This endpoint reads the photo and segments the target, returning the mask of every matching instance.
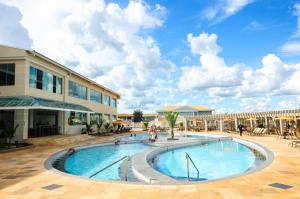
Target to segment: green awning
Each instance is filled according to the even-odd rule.
[[[53,110],[70,111],[81,112],[92,113],[93,111],[88,108],[84,106],[72,103],[65,102],[46,99],[42,98],[27,96],[14,96],[10,97],[0,97],[0,110],[4,110],[23,109],[46,109]]]

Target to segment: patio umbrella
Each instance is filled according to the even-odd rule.
[[[275,119],[288,120],[291,121],[289,120],[294,120],[296,118],[285,116],[280,117]]]

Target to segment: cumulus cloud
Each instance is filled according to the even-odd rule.
[[[21,23],[22,17],[22,15],[18,9],[12,6],[9,6],[2,3],[0,3],[0,44],[17,47],[21,48],[30,49],[32,44],[32,40],[30,38],[26,29]]]
[[[166,72],[170,72],[174,70],[175,66],[171,61],[163,59],[159,48],[155,40],[147,34],[147,30],[162,27],[167,10],[158,4],[151,6],[140,0],[131,0],[124,8],[116,3],[107,3],[103,0],[79,0],[75,2],[71,0],[59,1],[50,1],[42,0],[38,1],[28,0],[20,1],[14,0],[8,3],[18,8],[23,16],[22,24],[27,28],[29,34],[33,41],[33,48],[57,61],[70,67],[80,73],[96,80],[98,83],[103,84],[115,90],[120,93],[125,104],[132,107],[141,105],[154,104],[153,100],[149,100],[149,90],[153,89],[157,91],[162,88],[158,86],[160,79],[166,78]],[[140,89],[142,95],[136,95]],[[154,70],[158,76],[153,77]]]
[[[253,68],[238,64],[231,66],[226,65],[224,59],[218,55],[222,49],[217,43],[217,35],[213,34],[202,33],[198,36],[193,36],[192,34],[188,34],[187,38],[192,54],[200,57],[200,66],[189,66],[183,67],[182,72],[178,86],[182,92],[201,92],[206,91],[209,97],[214,98],[231,98],[241,100],[241,104],[245,109],[250,111],[250,104],[255,102],[257,100],[256,110],[262,110],[268,108],[267,104],[271,103],[270,98],[274,96],[300,95],[300,86],[298,82],[300,75],[300,63],[285,63],[276,54],[268,54],[263,57],[261,62],[261,66]]]
[[[238,64],[231,66],[226,65],[225,60],[217,55],[221,51],[221,47],[217,43],[217,34],[211,34],[203,33],[196,36],[191,35],[193,34],[188,34],[187,38],[192,54],[200,56],[200,66],[184,67],[182,70],[182,75],[178,84],[180,89],[182,90],[205,89],[211,87],[229,87],[238,85],[242,82],[240,77],[244,75],[243,74],[242,65]]]
[[[249,4],[250,4],[254,1],[252,0],[218,0],[214,5],[205,9],[203,13],[203,16],[209,20],[212,20],[216,22],[220,22],[229,17],[235,14],[241,10]]]
[[[242,112],[262,111],[266,111],[271,109],[271,98],[265,97],[260,97],[258,98],[245,98],[241,99],[240,104],[240,108]]]

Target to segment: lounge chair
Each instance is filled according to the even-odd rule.
[[[294,140],[289,143],[289,146],[290,144],[293,148],[293,146],[297,147],[295,146],[300,145],[300,131],[295,131],[295,135],[297,139],[298,140]]]

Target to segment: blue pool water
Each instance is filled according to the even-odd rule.
[[[79,150],[75,153],[67,158],[64,165],[64,169],[69,173],[75,175],[88,177],[92,175],[103,168],[117,160],[127,155],[130,156],[147,149],[151,146],[149,146],[144,144],[137,143],[133,144],[111,145],[91,147]],[[120,180],[118,169],[122,162],[122,161],[107,169],[93,177],[93,179]]]
[[[186,152],[190,155],[198,169],[200,171],[199,178],[197,178],[197,173],[195,168],[190,163],[190,175],[193,180],[208,180],[222,178],[242,173],[248,170],[255,162],[256,158],[253,152],[246,146],[233,141],[227,140],[229,141],[214,142],[203,145],[199,145],[181,148],[165,152],[157,156],[154,168],[164,174],[174,178],[181,179],[187,179],[186,157],[185,159]]]

